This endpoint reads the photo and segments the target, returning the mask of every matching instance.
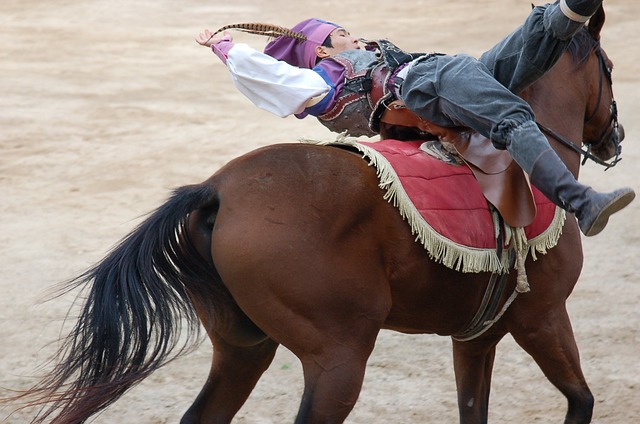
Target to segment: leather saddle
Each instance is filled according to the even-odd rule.
[[[421,118],[408,109],[401,100],[396,100],[388,105],[380,120],[380,134],[383,139],[391,138],[403,140],[436,139],[452,144],[459,155],[469,167],[478,181],[485,197],[499,212],[507,224],[513,227],[525,227],[533,221],[536,215],[536,205],[527,176],[506,150],[499,150],[494,147],[489,139],[468,128],[462,127],[442,127]]]

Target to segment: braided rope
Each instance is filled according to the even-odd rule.
[[[306,41],[307,37],[305,34],[293,31],[290,29],[280,26],[270,24],[258,23],[241,23],[237,24],[231,24],[223,26],[213,33],[210,39],[217,34],[228,29],[233,29],[252,34],[270,37],[276,37],[283,36],[295,39],[299,41]]]

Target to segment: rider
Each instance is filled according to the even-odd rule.
[[[610,215],[627,206],[636,196],[630,187],[602,194],[577,181],[554,151],[538,128],[530,105],[514,94],[525,88],[553,66],[569,44],[573,36],[600,7],[602,0],[561,0],[557,3],[535,7],[523,25],[476,60],[468,55],[407,54],[386,40],[369,43],[364,47],[341,26],[318,19],[306,19],[266,45],[263,54],[243,44],[234,44],[228,31],[216,36],[207,29],[195,39],[199,44],[209,47],[227,66],[237,88],[258,106],[282,117],[293,114],[300,119],[312,114],[331,130],[338,132],[346,131],[355,136],[377,134],[381,111],[392,100],[399,98],[418,116],[444,127],[461,126],[470,127],[491,140],[496,148],[507,150],[530,177],[531,183],[557,205],[576,215],[581,231],[588,236],[597,235],[606,225]],[[291,36],[291,31],[304,37],[302,41]],[[364,75],[374,75],[367,81]]]

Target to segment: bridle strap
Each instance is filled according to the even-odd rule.
[[[598,97],[594,109],[592,113],[589,117],[585,119],[585,124],[589,122],[598,112],[603,92],[603,76],[606,70],[610,83],[611,81],[611,74],[605,64],[604,58],[601,53],[599,42],[596,48],[596,54],[599,60],[599,82]]]
[[[553,138],[558,141],[565,146],[573,150],[580,155],[585,157],[582,162],[582,166],[589,159],[600,165],[601,165],[608,169],[616,165],[623,158],[620,158],[618,153],[616,156],[611,162],[604,161],[593,155],[590,151],[590,146],[583,150],[575,144],[570,141],[555,131],[543,125],[536,121],[536,123],[540,129],[540,130]]]
[[[583,156],[582,165],[589,159],[602,166],[608,169],[614,166],[621,160],[620,153],[619,142],[616,146],[616,156],[609,162],[600,159],[591,153],[591,145],[587,143],[587,148],[583,150],[579,147],[555,131],[535,121],[541,131]],[[605,61],[598,42],[596,51],[599,61],[600,68],[599,77],[599,92],[595,108],[589,117],[584,120],[585,124],[594,118],[599,109],[603,93],[604,79],[605,75],[610,83],[612,82],[611,71],[606,65]],[[603,131],[598,140],[602,140],[606,137],[612,136],[614,131],[618,131],[617,106],[612,94],[612,102],[610,108],[610,117],[609,124]]]

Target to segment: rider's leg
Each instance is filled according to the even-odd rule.
[[[482,55],[480,60],[490,71],[497,80],[514,93],[518,93],[536,80],[549,70],[557,61],[569,44],[573,36],[584,26],[584,22],[595,12],[602,2],[601,0],[566,0],[566,3],[557,3],[535,7],[522,25]],[[570,10],[579,11],[575,13]]]
[[[602,2],[602,0],[560,0],[559,4],[562,11],[568,18],[575,21],[584,23],[595,13]]]
[[[533,121],[528,121],[508,130],[507,139],[507,149],[516,161],[530,177],[531,183],[553,202],[569,212],[575,212],[581,231],[588,236],[593,236],[602,231],[608,222],[609,216],[627,206],[635,197],[634,191],[629,188],[624,188],[608,193],[598,193],[590,187],[578,182],[574,176],[567,168],[548,143],[544,136]]]
[[[484,136],[491,139],[496,148],[509,150],[515,161],[530,175],[531,183],[557,205],[577,215],[582,232],[589,236],[599,233],[607,223],[609,216],[626,206],[635,196],[633,190],[626,188],[611,193],[601,194],[577,181],[551,147],[534,122],[534,115],[528,103],[512,93],[495,80],[483,64],[468,55],[437,56],[414,62],[407,74],[401,89],[401,98],[410,110],[427,120],[442,126],[466,126],[474,129]]]

